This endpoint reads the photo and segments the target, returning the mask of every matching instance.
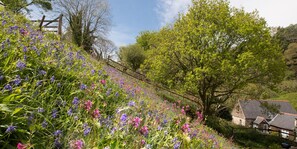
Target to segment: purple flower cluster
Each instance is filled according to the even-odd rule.
[[[18,61],[16,65],[17,68],[21,70],[23,70],[26,66],[27,65],[23,62],[19,60]]]
[[[5,132],[6,133],[10,133],[16,130],[16,126],[11,125],[9,126],[8,127]]]

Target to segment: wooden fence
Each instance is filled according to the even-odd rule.
[[[62,22],[63,14],[60,15],[56,18],[52,20],[45,20],[45,16],[44,14],[41,20],[30,20],[33,22],[40,22],[39,26],[39,30],[42,31],[43,27],[44,28],[49,30],[45,30],[43,31],[50,32],[54,32],[61,36],[62,34]],[[52,25],[55,24],[57,25]]]
[[[243,129],[250,130],[256,130],[262,133],[263,134],[269,135],[274,132],[274,133],[278,133],[278,137],[280,137],[280,138],[290,140],[288,136],[288,138],[283,138],[282,135],[283,134],[285,134],[294,138],[295,139],[290,141],[295,141],[297,136],[296,132],[293,133],[295,134],[290,134],[290,132],[286,133],[288,132],[281,132],[281,130],[266,129],[256,128],[233,128],[232,126],[232,135],[235,136],[236,132],[237,134],[236,130],[245,130]],[[269,133],[265,133],[265,131],[267,132]]]
[[[136,72],[126,66],[123,65],[117,62],[112,60],[113,59],[108,58],[106,61],[107,65],[108,65],[118,70],[123,73],[124,73],[129,76],[144,82],[153,86],[157,89],[157,90],[166,92],[171,96],[173,96],[190,101],[190,102],[199,103],[199,101],[197,97],[190,95],[182,95],[171,90],[158,84],[156,84],[149,80],[145,75],[138,72]]]

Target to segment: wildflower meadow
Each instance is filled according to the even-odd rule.
[[[150,91],[149,87],[130,78],[94,59],[84,51],[68,42],[62,40],[55,34],[41,32],[23,16],[14,14],[1,9],[0,14],[0,120],[0,148],[16,148],[21,149],[38,148],[66,148],[79,149],[96,148],[100,149],[129,148],[175,148],[237,148],[231,141],[222,137],[213,130],[204,125],[202,121],[203,117],[198,111],[196,118],[189,118],[183,108],[177,104],[166,102]]]

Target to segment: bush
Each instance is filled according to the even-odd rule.
[[[135,71],[140,68],[140,65],[144,62],[145,58],[144,49],[137,44],[133,44],[135,45],[129,45],[125,47],[120,47],[119,56],[121,62],[127,65],[132,69]]]

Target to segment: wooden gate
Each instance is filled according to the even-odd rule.
[[[30,20],[33,22],[40,22],[39,26],[39,30],[41,31],[50,32],[54,32],[61,36],[62,34],[62,20],[63,14],[60,15],[56,18],[52,20],[45,20],[45,16],[44,14],[41,20]],[[42,30],[42,28],[48,29],[46,30]]]

